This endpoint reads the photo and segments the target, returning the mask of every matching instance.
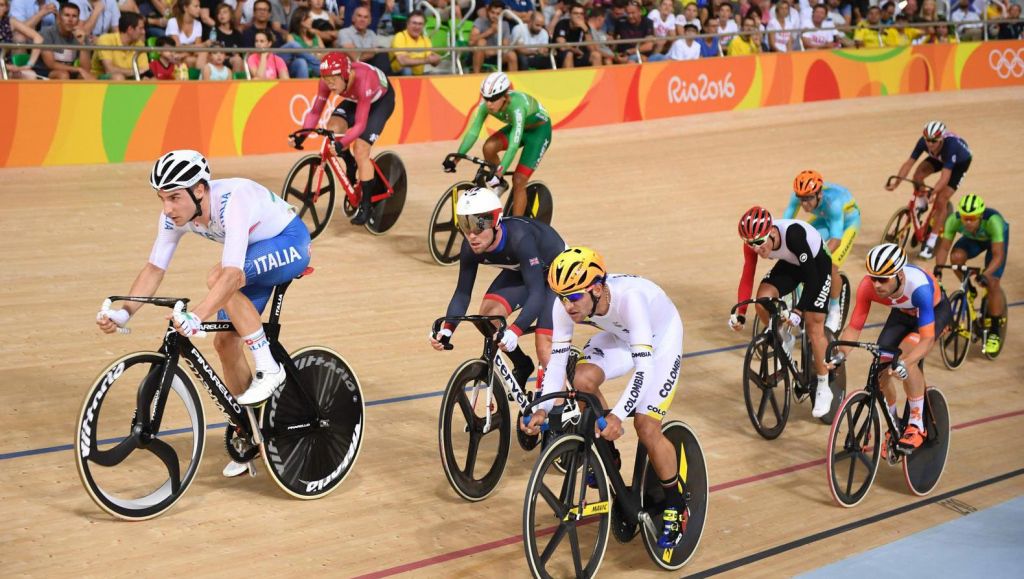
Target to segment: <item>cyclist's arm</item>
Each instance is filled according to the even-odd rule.
[[[253,189],[240,188],[234,191],[231,198],[226,198],[221,202],[227,204],[223,209],[223,226],[225,233],[224,249],[222,253],[221,268],[207,295],[192,309],[192,313],[204,320],[208,319],[224,306],[233,294],[245,286],[246,278],[244,272],[245,258],[249,243],[249,230],[256,222],[259,216],[253,215],[257,204],[248,202],[249,196],[260,193]]]
[[[983,272],[989,277],[1002,266],[1006,257],[1006,244],[1004,234],[1006,230],[1006,225],[1004,220],[999,214],[989,217],[984,225],[988,231],[991,247],[991,258],[988,265]]]
[[[800,263],[801,279],[807,287],[818,287],[819,281],[819,273],[807,239],[807,233],[803,227],[791,226],[786,230],[786,246],[797,256]],[[817,297],[808,291],[803,291],[796,309],[805,313]]]
[[[357,94],[360,95],[357,102],[354,122],[351,126],[339,140],[341,147],[348,147],[355,139],[360,137],[365,130],[368,122],[368,118],[372,105],[370,99],[364,97],[365,91],[360,90]],[[352,78],[359,78],[354,76]]]
[[[506,168],[510,167],[516,155],[521,144],[525,127],[526,113],[526,107],[514,100],[510,99],[509,107],[511,108],[511,130],[508,137],[508,146],[502,158],[501,167]],[[517,96],[517,100],[522,98]]]
[[[516,256],[519,260],[520,272],[527,290],[527,296],[522,308],[514,323],[507,327],[519,336],[537,320],[545,304],[548,291],[544,267],[541,265],[540,252],[534,236],[528,235],[522,235],[516,244]],[[509,228],[505,228],[507,233]]]
[[[450,301],[446,313],[446,317],[455,317],[465,315],[468,309],[479,264],[465,242],[460,252],[460,267],[459,276],[455,291]],[[444,327],[453,331],[458,324],[446,322]]]
[[[541,395],[549,394],[562,391],[567,377],[566,366],[568,362],[575,325],[561,304],[557,301],[553,304],[552,319],[553,326],[552,335],[553,342],[551,356],[544,374]],[[550,414],[555,402],[551,400],[540,404],[537,408]]]
[[[149,297],[154,295],[162,282],[164,276],[165,270],[158,267],[151,263],[146,263],[134,281],[128,293],[131,296],[142,296]],[[132,315],[145,304],[137,302],[124,302],[122,308]]]
[[[753,288],[753,281],[756,268],[758,255],[749,246],[743,243],[744,265],[739,284],[737,294],[737,303],[750,299]],[[747,309],[747,305],[743,305],[736,311],[740,315],[744,315]]]
[[[959,230],[960,222],[955,212],[949,215],[945,222],[943,230],[935,250],[935,266],[946,265],[951,249],[953,240],[955,239],[956,234]]]
[[[481,129],[488,113],[485,102],[481,100],[472,118],[469,123],[461,141],[458,151],[459,154],[465,154],[470,150],[477,140]]]
[[[628,414],[626,406],[635,407],[638,399],[646,386],[651,386],[651,377],[654,367],[653,333],[650,322],[652,313],[643,295],[639,294],[627,294],[617,298],[622,300],[622,311],[626,313],[623,322],[629,330],[630,349],[634,367],[634,374],[628,385],[610,412],[625,422]]]
[[[933,190],[937,192],[947,186],[951,177],[952,171],[950,168],[943,168],[940,173],[940,175],[934,186]]]
[[[918,329],[919,341],[911,348],[909,353],[904,353],[902,359],[903,363],[908,367],[916,363],[927,355],[935,341],[935,318],[934,307],[938,293],[936,288],[929,284],[917,288],[911,296],[911,303],[918,309]]]
[[[318,92],[304,118],[302,127],[305,129],[315,128],[319,120],[324,107],[331,93],[330,89],[324,81],[320,80],[318,86]]]
[[[784,212],[783,217],[785,219],[793,219],[797,214],[799,210],[800,204],[799,199],[794,192],[794,194],[792,194],[788,205]]]
[[[845,219],[844,204],[840,199],[833,198],[826,204],[824,217],[826,220],[830,239],[828,243],[831,251],[838,246],[842,239],[844,232],[844,223]]]
[[[857,341],[861,334],[875,294],[873,287],[868,276],[864,276],[856,292],[856,300],[849,324],[844,330],[841,335],[841,340],[850,341]],[[851,349],[848,347],[841,347],[839,350],[845,354]]]

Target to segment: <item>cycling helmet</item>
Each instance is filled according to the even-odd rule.
[[[985,204],[983,200],[980,196],[973,194],[967,194],[958,202],[958,211],[961,216],[970,216],[981,215],[985,209]]]
[[[602,256],[590,248],[579,246],[568,248],[556,256],[548,269],[548,285],[556,294],[567,295],[585,290],[594,284],[603,281],[607,273]]]
[[[930,121],[924,128],[923,133],[924,139],[938,139],[943,137],[946,130],[946,127],[944,123],[940,121]]]
[[[169,191],[179,189],[189,189],[200,181],[208,181],[212,178],[208,163],[202,154],[194,150],[182,149],[168,152],[155,162],[150,177],[150,183],[153,188],[160,191]]]
[[[738,225],[739,236],[745,241],[748,241],[765,238],[770,232],[773,225],[772,217],[768,210],[759,206],[754,206],[742,215]]]
[[[500,222],[503,211],[501,202],[497,195],[488,188],[478,187],[463,192],[460,196],[456,205],[455,214],[457,225],[464,232],[479,233],[485,229],[497,227]]]
[[[494,100],[502,96],[510,90],[511,84],[506,74],[502,72],[494,72],[487,76],[481,85],[480,92],[484,99],[489,100]]]
[[[876,246],[870,250],[867,256],[865,265],[868,275],[875,277],[884,277],[891,278],[896,276],[903,268],[907,261],[906,253],[897,245],[892,243],[884,243]]]
[[[811,170],[804,170],[795,177],[793,184],[793,190],[797,197],[803,198],[815,196],[822,191],[823,183],[822,176],[817,171]]]
[[[340,52],[331,52],[326,54],[320,64],[320,77],[340,75],[343,80],[347,82],[351,76],[352,70],[352,62],[350,58],[347,54]]]

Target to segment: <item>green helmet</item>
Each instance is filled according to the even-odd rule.
[[[983,200],[980,196],[973,194],[967,194],[958,202],[958,211],[961,216],[970,216],[979,215],[983,213],[985,209],[985,204]]]

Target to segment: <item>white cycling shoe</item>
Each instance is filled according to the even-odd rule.
[[[249,388],[241,395],[236,399],[241,405],[252,406],[261,404],[271,397],[277,390],[285,382],[286,376],[284,368],[279,363],[277,372],[270,373],[270,372],[257,371],[255,376]]]
[[[817,386],[814,404],[812,411],[812,416],[816,418],[820,418],[824,416],[829,412],[833,398],[833,394],[827,384]]]
[[[245,463],[241,463],[231,460],[224,468],[222,472],[224,477],[231,478],[239,476],[249,471],[249,466]]]

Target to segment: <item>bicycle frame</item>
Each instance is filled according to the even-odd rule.
[[[873,357],[868,373],[865,389],[875,403],[871,405],[868,420],[865,424],[871,424],[874,420],[874,414],[880,410],[887,428],[891,435],[892,452],[888,455],[894,460],[898,454],[906,454],[895,443],[900,439],[900,430],[887,409],[887,403],[881,388],[879,375],[887,369],[895,367],[899,361],[902,351],[897,348],[893,353],[882,349],[877,344],[838,340],[830,343],[827,349],[827,358],[832,359],[837,348],[843,346],[865,349],[872,353]],[[891,355],[891,360],[882,360]]]
[[[320,153],[321,163],[317,171],[316,184],[316,192],[313,196],[313,204],[318,200],[325,171],[332,170],[337,181],[341,184],[350,207],[357,207],[362,197],[361,187],[352,184],[348,179],[346,171],[342,168],[334,149],[335,136],[333,132],[326,129],[318,128],[316,129],[304,129],[292,134],[297,135],[313,133],[323,136]],[[390,182],[380,169],[375,160],[371,158],[370,160],[378,177],[385,186],[385,190],[372,196],[370,202],[375,203],[391,197],[394,192]]]
[[[783,349],[777,332],[772,331],[769,336],[772,341],[773,347],[785,363],[783,369],[788,371],[801,388],[808,388],[811,383],[811,376],[809,364],[804,364],[803,372],[798,370],[792,357]],[[781,306],[785,307],[785,302],[780,298],[767,298],[763,297],[744,301],[736,304],[732,309],[731,313],[735,313],[740,306],[751,304],[763,306],[768,312],[771,328],[778,328],[781,323]],[[807,336],[806,332],[802,330],[800,338],[801,353],[806,351]]]
[[[925,241],[926,229],[926,224],[930,222],[936,205],[932,202],[934,192],[933,188],[916,181],[891,175],[888,181],[890,184],[894,179],[900,181],[906,181],[912,183],[915,189],[907,205],[908,211],[914,231],[914,237],[919,243]],[[926,196],[928,201],[929,207],[926,217],[922,222],[916,209],[916,198],[920,196]]]

